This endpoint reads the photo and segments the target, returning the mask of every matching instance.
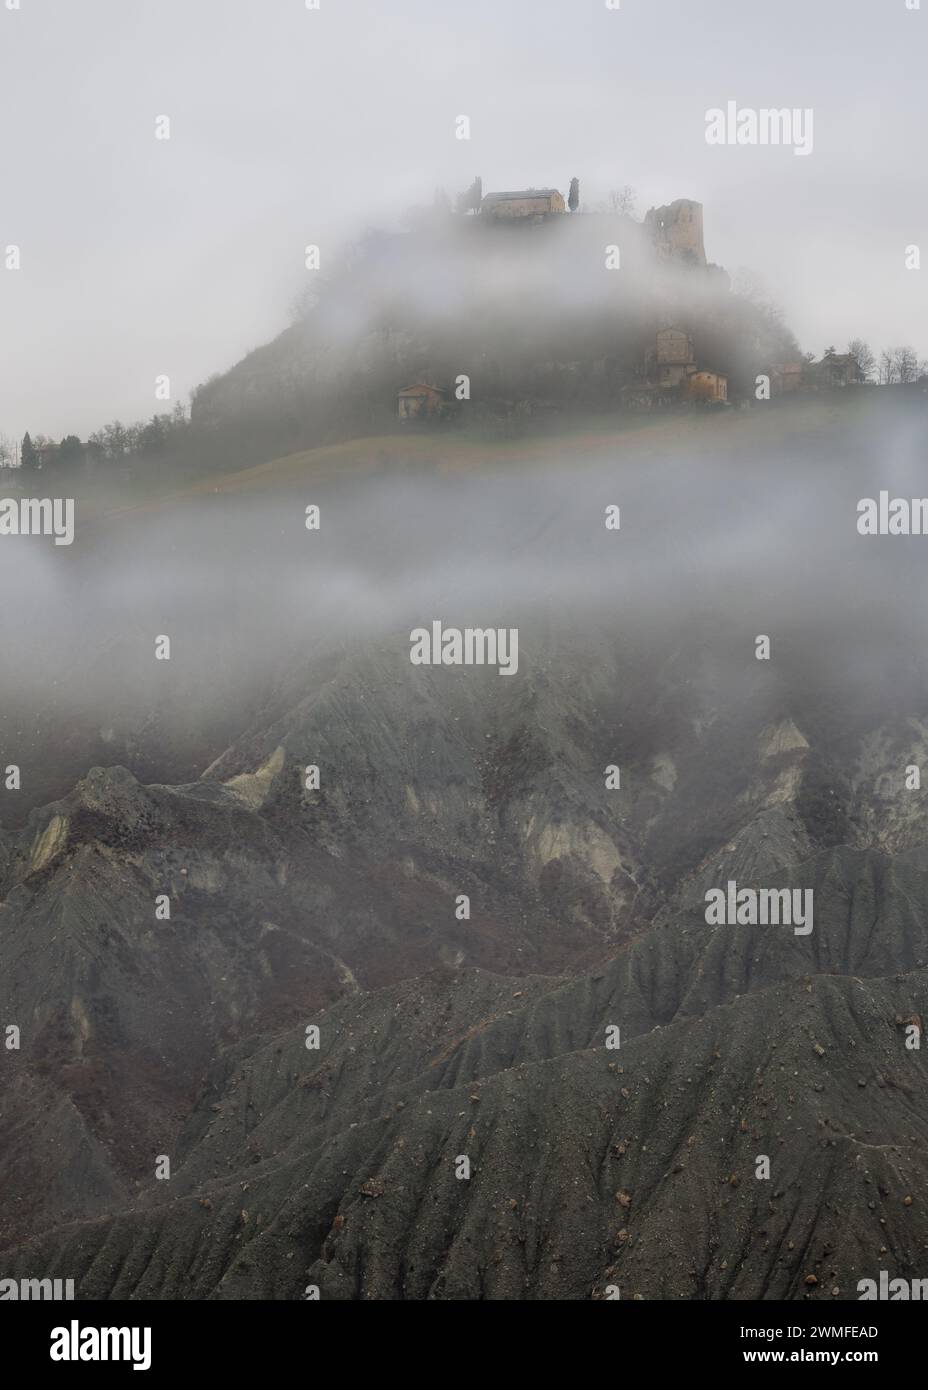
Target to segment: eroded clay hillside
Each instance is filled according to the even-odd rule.
[[[81,1297],[302,1297],[308,1284],[332,1298],[591,1298],[613,1283],[644,1297],[845,1297],[881,1267],[916,1275],[925,1244],[923,1062],[910,1040],[924,1015],[928,951],[926,807],[911,772],[924,766],[927,720],[914,544],[862,551],[853,509],[872,481],[879,434],[817,418],[782,435],[719,421],[681,446],[665,434],[547,460],[366,475],[188,500],[189,533],[156,514],[97,534],[62,581],[44,568],[42,598],[56,589],[81,642],[61,633],[62,695],[78,775],[58,799],[34,800],[57,750],[19,703],[21,763],[31,799],[0,831],[0,1022],[20,1032],[2,1067],[5,1271],[76,1278]],[[410,628],[435,621],[518,627],[518,671],[411,664]],[[729,885],[814,893],[814,928],[706,922],[706,893]],[[113,690],[112,758],[79,768],[89,746],[81,708],[102,709]],[[188,712],[187,779],[145,776],[145,760],[169,766],[172,731]],[[309,536],[301,521],[309,494],[322,497],[322,530]],[[153,667],[154,634],[172,633],[174,666]],[[896,439],[896,460],[917,456],[912,422]],[[622,506],[618,532],[603,524],[608,505]],[[159,1155],[171,1158],[171,1179],[154,1177]],[[242,558],[265,557],[262,583]],[[848,594],[849,570],[872,579]],[[106,678],[94,686],[94,649]]]

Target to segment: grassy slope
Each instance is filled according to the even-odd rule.
[[[612,452],[619,458],[626,453],[657,462],[670,447],[676,450],[690,442],[705,443],[715,432],[729,445],[742,438],[745,450],[776,442],[788,449],[792,437],[824,430],[851,409],[868,411],[870,401],[840,403],[822,397],[763,409],[686,412],[596,419],[583,429],[572,423],[516,439],[494,439],[482,434],[419,429],[409,432],[362,437],[275,458],[249,468],[217,472],[186,487],[159,489],[157,476],[141,498],[136,487],[133,498],[113,504],[101,496],[90,496],[80,504],[85,523],[111,519],[216,494],[228,495],[311,484],[318,486],[348,477],[376,476],[397,469],[421,468],[452,472],[502,464],[527,468],[559,457]]]

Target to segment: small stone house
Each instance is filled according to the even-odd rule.
[[[771,395],[776,396],[798,393],[802,388],[803,380],[803,364],[799,362],[794,362],[774,365],[771,370]]]
[[[689,375],[686,382],[686,394],[689,399],[708,403],[719,402],[726,402],[728,397],[726,376],[717,372],[705,370],[698,370]]]
[[[443,403],[443,393],[441,389],[427,383],[417,383],[400,389],[397,395],[397,413],[400,420],[431,417],[439,414]]]
[[[844,387],[858,384],[860,380],[860,370],[858,361],[853,355],[829,353],[818,363],[814,364],[813,370],[818,384],[825,387]]]

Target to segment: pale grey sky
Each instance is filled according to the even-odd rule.
[[[924,178],[928,0],[805,0],[623,0],[616,11],[600,0],[321,0],[317,13],[300,0],[18,0],[0,0],[0,256],[11,243],[21,247],[21,270],[0,270],[0,433],[86,434],[110,419],[144,419],[159,409],[153,379],[167,372],[176,399],[287,325],[290,301],[305,281],[303,246],[312,241],[328,250],[364,226],[393,224],[403,209],[443,186],[452,194],[481,174],[485,189],[566,184],[576,174],[587,203],[628,182],[637,188],[642,209],[683,196],[704,202],[707,254],[733,272],[745,265],[763,274],[804,346],[812,351],[862,335],[875,347],[911,341],[928,358],[928,270],[905,270],[906,245],[928,246],[928,187]],[[783,147],[708,147],[705,112],[734,99],[740,106],[813,108],[815,149],[806,159]],[[153,138],[158,115],[172,118],[171,141]],[[471,141],[455,139],[455,117],[470,116]]]

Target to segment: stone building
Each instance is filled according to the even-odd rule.
[[[437,416],[441,410],[444,394],[441,389],[427,383],[417,383],[401,389],[397,394],[397,413],[400,420]]]
[[[623,392],[623,400],[640,408],[647,405],[671,405],[687,402],[728,402],[728,380],[725,374],[697,366],[693,337],[683,329],[670,325],[657,331],[655,348],[646,356],[644,366],[646,381]]]
[[[696,363],[693,340],[685,331],[672,327],[668,327],[658,331],[656,339],[656,351],[657,385],[664,387],[675,387],[680,385],[687,377],[696,371]]]
[[[797,393],[802,389],[803,379],[803,363],[799,362],[775,364],[771,369],[770,375],[771,381],[771,393],[774,397]]]
[[[820,362],[813,364],[811,370],[817,385],[824,387],[843,387],[859,384],[861,375],[858,360],[851,354],[827,353]]]
[[[688,399],[707,403],[727,402],[727,377],[723,374],[706,370],[700,370],[693,373],[686,378],[685,391]]]
[[[561,193],[553,189],[529,189],[515,192],[491,192],[484,196],[481,206],[481,215],[499,221],[526,219],[539,219],[566,212],[566,205]]]

